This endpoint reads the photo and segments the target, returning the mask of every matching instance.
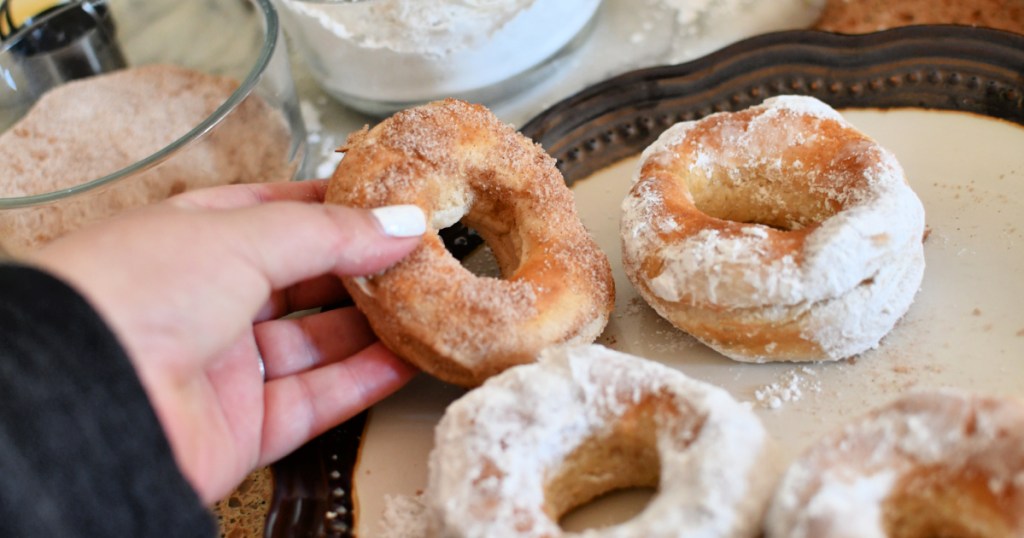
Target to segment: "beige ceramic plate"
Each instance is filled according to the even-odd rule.
[[[845,111],[846,118],[896,154],[927,210],[930,233],[926,242],[927,270],[921,291],[907,315],[876,349],[847,362],[811,365],[752,365],[732,362],[671,327],[642,302],[622,272],[619,255],[618,206],[626,192],[636,161],[631,157],[576,183],[573,189],[582,218],[611,259],[618,289],[616,313],[600,342],[614,348],[669,364],[692,376],[724,387],[738,400],[750,402],[782,447],[781,457],[787,461],[814,439],[852,417],[912,389],[951,386],[989,393],[1024,395],[1024,221],[1024,128],[1004,121],[965,113],[912,110]],[[355,477],[359,511],[357,536],[381,536],[380,520],[388,496],[414,496],[425,488],[427,455],[432,445],[432,429],[447,404],[461,392],[424,377],[372,411]],[[626,517],[644,501],[642,492],[604,500],[600,509],[578,512],[565,525],[580,528]]]

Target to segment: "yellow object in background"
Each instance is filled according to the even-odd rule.
[[[8,0],[7,2],[12,22],[15,28],[19,27],[29,18],[43,11],[52,7],[66,2],[68,0]],[[7,20],[0,20],[0,28],[5,34],[10,33],[11,29],[7,27]]]

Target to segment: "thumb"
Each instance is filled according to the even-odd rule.
[[[357,276],[377,272],[391,265],[410,252],[420,241],[427,228],[426,217],[421,208],[412,204],[385,206],[367,210],[347,208],[339,208],[329,205],[325,206],[338,226],[338,230],[343,230],[342,243],[337,252],[337,262],[333,269],[336,274],[347,276]]]
[[[414,205],[387,206],[369,210],[329,204],[305,204],[290,202],[280,202],[231,211],[227,217],[238,221],[228,229],[244,231],[249,237],[236,244],[236,248],[241,247],[251,264],[261,272],[273,289],[280,289],[301,281],[329,273],[345,276],[357,276],[379,272],[396,262],[414,249],[427,229],[425,215],[419,207]]]

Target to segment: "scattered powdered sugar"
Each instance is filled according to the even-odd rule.
[[[320,140],[319,135],[323,130],[323,125],[321,119],[321,112],[317,105],[310,101],[305,99],[300,99],[300,112],[304,122],[304,125],[309,133],[316,133],[315,135],[311,134],[317,142]]]
[[[779,409],[785,404],[803,399],[806,395],[820,393],[822,389],[821,381],[817,377],[817,373],[809,367],[798,367],[782,373],[774,382],[764,385],[754,391],[754,399],[759,407],[767,409]]]
[[[681,35],[694,35],[704,30],[707,21],[714,15],[727,15],[732,14],[739,15],[745,7],[751,4],[753,0],[656,0],[657,4],[674,12],[677,26],[677,32]]]
[[[630,38],[635,43],[655,39],[659,36],[658,31],[669,31],[669,49],[664,57],[664,63],[674,64],[691,60],[746,37],[773,31],[802,28],[813,22],[819,11],[819,5],[825,0],[775,0],[758,2],[750,0],[632,0],[630,7],[639,11],[644,8],[633,8],[634,4],[646,4],[650,25],[641,25],[644,31],[639,31]],[[653,26],[655,32],[649,32]]]
[[[385,495],[384,500],[384,509],[380,523],[381,531],[380,538],[427,538],[429,534],[429,523],[426,508],[422,495]]]
[[[321,111],[319,107],[323,102],[316,103],[303,99],[300,103],[300,110],[307,133],[307,146],[311,151],[314,147],[319,149],[318,153],[309,155],[309,159],[316,164],[312,177],[319,179],[330,178],[345,154],[336,150],[341,144],[332,134],[325,134],[321,118]]]

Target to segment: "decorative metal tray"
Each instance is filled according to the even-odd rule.
[[[521,129],[556,157],[568,184],[589,177],[639,152],[675,122],[693,120],[715,112],[744,109],[776,94],[802,94],[814,96],[840,109],[916,109],[965,111],[1024,125],[1024,36],[992,30],[950,26],[920,26],[858,36],[848,36],[812,31],[789,31],[754,37],[692,62],[631,72],[594,85],[547,109]],[[368,422],[366,412],[312,442],[274,466],[275,492],[265,532],[266,537],[354,537],[360,509],[353,496],[354,476]],[[461,257],[480,241],[463,229],[447,231],[449,244]]]

